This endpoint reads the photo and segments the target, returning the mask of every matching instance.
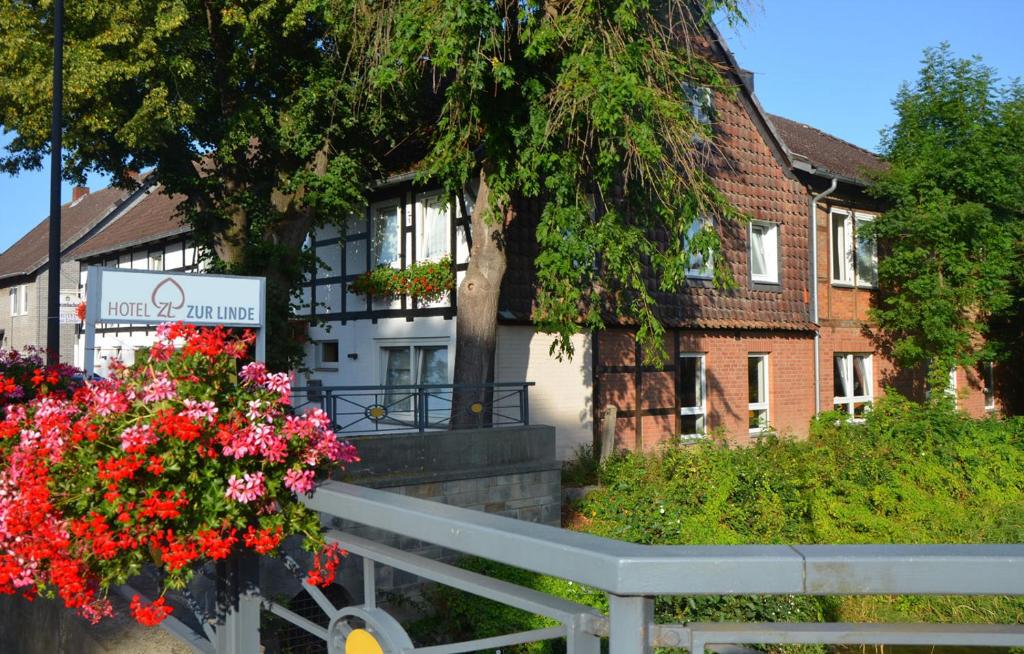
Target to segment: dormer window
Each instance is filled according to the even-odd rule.
[[[750,246],[750,263],[751,279],[756,283],[779,284],[778,266],[779,258],[778,238],[779,226],[774,223],[755,221],[750,224],[749,232]]]
[[[713,258],[709,250],[706,257],[699,251],[689,251],[689,264],[686,274],[688,278],[703,279],[711,279],[713,275]],[[703,217],[692,221],[685,236],[683,246],[688,250],[703,233],[713,228],[713,223],[709,218]],[[696,244],[698,249],[704,249],[700,244]]]

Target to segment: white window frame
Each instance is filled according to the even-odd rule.
[[[877,282],[862,279],[856,265],[857,260],[858,242],[856,235],[856,231],[859,224],[873,221],[876,217],[871,214],[844,209],[834,208],[830,210],[829,225],[829,274],[832,284],[836,286],[855,287],[872,289],[877,288]],[[835,226],[837,220],[841,220],[843,225],[842,264],[837,277],[836,261],[837,247],[835,240]],[[877,245],[873,243],[871,259],[875,277],[877,277],[878,260]]]
[[[340,343],[335,339],[314,341],[315,358],[317,370],[337,370],[340,365]],[[333,343],[338,349],[337,361],[327,361],[324,355],[324,346]]]
[[[704,125],[710,125],[712,121],[712,117],[714,109],[713,100],[713,96],[710,88],[706,86],[693,84],[689,82],[683,82],[682,87],[683,93],[690,106],[690,110],[691,114],[698,123]]]
[[[450,204],[441,193],[432,193],[418,198],[416,220],[416,261],[436,261],[451,253],[452,248],[451,239],[451,209]],[[427,230],[426,214],[428,205],[435,202],[440,206],[441,212],[444,217],[443,223],[444,235],[444,250],[439,256],[426,256],[425,249]]]
[[[843,358],[842,364],[845,377],[848,382],[848,396],[833,396],[833,408],[845,411],[853,421],[859,421],[863,419],[855,416],[854,405],[862,403],[869,404],[873,401],[873,387],[874,383],[873,362],[873,356],[869,353],[834,353],[834,359]],[[854,357],[863,357],[865,364],[865,385],[866,395],[852,395],[854,375]]]
[[[20,308],[19,315],[27,315],[29,310],[28,307],[28,301],[29,297],[28,290],[28,284],[24,284],[20,286],[21,291]]]
[[[18,286],[14,286],[9,288],[9,293],[10,315],[14,316],[18,315],[19,287]]]
[[[750,264],[751,278],[756,283],[779,284],[779,223],[755,220],[750,222],[748,229],[748,255]],[[754,249],[754,239],[753,234],[756,227],[765,229],[762,243],[765,249],[764,255],[766,268],[766,273],[756,275],[753,271]]]
[[[701,401],[699,406],[680,406],[680,416],[701,416],[703,419],[703,433],[681,433],[679,437],[683,440],[689,440],[705,438],[707,433],[708,423],[708,405],[706,375],[706,354],[702,353],[680,353],[679,358],[696,359],[699,363],[699,369]]]
[[[415,385],[419,383],[416,378],[417,373],[417,348],[444,347],[447,351],[447,375],[445,383],[451,383],[454,358],[452,345],[449,338],[445,337],[433,338],[425,338],[401,339],[376,339],[380,385],[387,388],[387,349],[398,348],[408,348],[410,357],[410,385]],[[443,392],[431,396],[428,400],[428,409],[432,420],[440,420],[450,413],[451,407],[450,399],[446,401]],[[400,408],[392,406],[390,410],[397,414],[408,416],[412,406]],[[386,405],[395,403],[390,394],[386,393],[380,398]]]
[[[993,361],[982,361],[979,367],[981,372],[984,407],[985,411],[990,412],[996,411],[995,384],[995,370]]]
[[[686,277],[690,279],[709,280],[713,279],[714,273],[714,262],[713,253],[709,253],[707,261],[701,261],[701,254],[696,254],[688,255],[689,259],[686,272]],[[712,219],[708,217],[699,217],[692,221],[688,229],[683,243],[684,247],[689,247],[689,243],[697,233],[705,229],[714,229],[714,223]]]
[[[154,271],[163,271],[165,268],[165,258],[166,254],[163,249],[157,249],[155,250],[149,250],[147,254],[147,265],[149,270]],[[158,261],[158,265],[156,268],[153,264]]]
[[[389,266],[393,268],[402,268],[402,244],[404,237],[404,208],[401,202],[397,200],[387,200],[371,205],[370,220],[368,226],[369,233],[368,244],[370,251],[371,270],[383,266]],[[385,210],[394,210],[397,215],[396,251],[394,259],[388,262],[381,262],[377,253],[375,240],[377,233],[378,215]]]
[[[750,352],[747,357],[748,361],[746,383],[748,390],[748,427],[750,435],[758,435],[770,430],[770,372],[769,353]],[[762,396],[762,401],[758,402],[752,402],[749,396],[749,368],[751,359],[759,358],[763,360],[763,364],[761,368],[762,376],[759,385]],[[763,411],[764,415],[763,424],[758,427],[749,427],[749,411]]]

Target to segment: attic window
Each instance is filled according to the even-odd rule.
[[[711,90],[705,86],[700,86],[685,82],[683,85],[683,93],[690,105],[691,113],[698,123],[705,125],[711,125],[713,109],[713,102]]]

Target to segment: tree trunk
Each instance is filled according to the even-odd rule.
[[[504,227],[513,216],[511,207],[499,207],[497,220],[487,220],[490,199],[486,173],[481,171],[478,193],[471,217],[472,245],[466,274],[458,289],[457,328],[454,379],[456,387],[453,393],[451,429],[468,428],[487,425],[491,411],[491,392],[485,385],[494,382],[494,369],[498,304],[501,284],[507,263],[504,240]]]

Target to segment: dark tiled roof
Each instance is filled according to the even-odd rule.
[[[106,188],[87,195],[77,203],[63,205],[61,213],[61,239],[62,249],[69,247],[84,236],[130,194],[126,190],[114,188]],[[47,217],[13,245],[0,255],[0,278],[29,274],[33,273],[48,262],[49,217]]]
[[[104,229],[69,253],[74,258],[83,259],[140,244],[189,232],[190,228],[182,223],[177,210],[184,196],[169,196],[161,192],[162,187],[156,187],[144,198]]]
[[[769,118],[788,149],[795,159],[806,161],[826,174],[831,173],[867,184],[869,173],[885,170],[888,166],[878,155],[806,124],[776,115],[769,115]]]

